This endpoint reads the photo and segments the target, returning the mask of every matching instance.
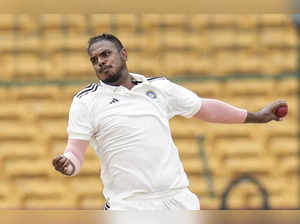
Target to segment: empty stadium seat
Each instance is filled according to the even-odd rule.
[[[161,32],[161,25],[162,15],[158,14],[143,14],[141,17],[141,27],[143,32],[148,34],[151,33],[157,34]]]
[[[80,176],[94,176],[95,178],[99,176],[100,169],[99,162],[100,161],[94,160],[92,161],[91,161],[84,163],[82,167],[81,168],[79,175]]]
[[[38,31],[39,20],[38,20],[37,16],[33,15],[23,14],[19,14],[16,19],[17,25],[19,29],[21,34],[23,35],[27,35],[36,34]]]
[[[177,147],[179,151],[181,158],[193,158],[198,157],[200,156],[200,152],[199,145],[197,141],[197,139],[175,139],[175,144]]]
[[[292,24],[291,17],[289,15],[281,14],[262,14],[264,15],[260,15],[259,22],[260,20],[261,25],[266,26],[281,26],[290,25]]]
[[[3,141],[3,145],[0,146],[0,152],[1,150],[0,158],[5,159],[29,158],[42,159],[43,159],[43,157],[47,155],[47,152],[44,146],[45,145],[38,144],[34,142],[30,141]]]
[[[183,14],[163,14],[161,17],[161,22],[164,27],[164,28],[168,30],[167,32],[171,31],[171,30],[179,32],[184,32],[186,27],[186,16]]]
[[[284,157],[285,156],[297,156],[298,150],[298,140],[297,138],[287,137],[277,137],[271,139],[268,149],[272,154],[277,156],[280,158]]]
[[[16,27],[16,18],[14,14],[1,14],[0,19],[0,33],[2,34],[11,33],[9,32],[14,32],[14,30]]]
[[[6,160],[4,166],[5,175],[9,177],[18,177],[22,176],[23,177],[42,176],[47,177],[49,172],[52,168],[50,162],[46,164],[46,161],[38,160],[11,160],[13,161]]]
[[[271,158],[259,158],[261,159],[255,158],[243,158],[245,159],[237,158],[228,158],[224,163],[224,169],[228,169],[228,172],[238,174],[250,174],[248,173],[255,174],[269,174],[273,172],[273,168],[275,164],[273,159]]]
[[[200,32],[207,28],[208,27],[212,24],[212,21],[213,15],[207,14],[193,14],[195,15],[190,15],[188,25],[195,31]]]
[[[62,14],[43,14],[40,16],[41,26],[41,27],[43,34],[62,34],[64,31],[65,24],[64,17]]]
[[[28,79],[32,78],[34,79],[41,78],[42,76],[41,67],[39,61],[39,55],[31,54],[21,54],[16,57],[17,64],[16,65],[16,70],[15,74],[16,78],[25,79],[25,78]]]
[[[257,141],[256,142],[251,139],[240,139],[242,140],[237,139],[233,141],[232,142],[232,138],[227,140],[223,139],[218,141],[215,144],[215,153],[222,158],[250,158],[250,157],[259,159],[259,157],[265,153],[264,146],[263,144]]]
[[[99,195],[98,197],[88,197],[82,198],[77,206],[77,208],[84,209],[93,209],[102,210],[104,207],[105,199]]]
[[[74,54],[68,54],[64,61],[65,77],[69,79],[76,79],[80,78],[83,79],[87,79],[90,77],[94,77],[94,73],[93,68],[89,60],[89,58],[87,54],[85,53],[76,53],[78,54],[72,53]]]
[[[243,29],[247,29],[247,30],[251,29],[255,29],[257,27],[258,21],[258,16],[256,15],[248,15],[242,14],[244,15],[235,15],[236,23],[236,25],[239,30]]]
[[[180,84],[198,94],[199,97],[204,98],[213,98],[218,97],[221,93],[223,84],[213,81],[201,81],[199,82],[188,82],[180,83]]]
[[[138,17],[136,15],[132,14],[116,14],[112,16],[112,20],[113,24],[116,29],[116,32],[120,33],[123,32],[136,32],[137,28],[138,21]]]
[[[90,14],[89,20],[91,32],[95,35],[98,35],[102,33],[111,33],[112,19],[112,15],[110,14],[92,14],[91,16]]]
[[[243,80],[236,80],[228,82],[226,82],[225,87],[225,91],[227,91],[228,95],[237,96],[249,96],[254,95],[267,96],[272,94],[274,89],[274,81],[272,80],[255,80],[251,79],[253,80],[247,80],[247,83]]]
[[[83,33],[82,34],[87,32],[87,16],[82,14],[66,14],[64,18],[66,27],[67,27],[67,32],[72,34],[77,35],[81,33]]]

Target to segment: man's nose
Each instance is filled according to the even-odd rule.
[[[100,67],[106,64],[106,61],[100,58],[98,58],[98,64]]]

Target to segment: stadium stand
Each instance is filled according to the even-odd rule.
[[[265,125],[235,125],[231,126],[211,124],[179,117],[174,118],[171,122],[173,136],[191,183],[191,189],[200,197],[202,209],[219,209],[222,195],[231,181],[244,174],[253,176],[263,184],[269,193],[270,208],[295,208],[299,205],[297,188],[299,159],[298,154],[298,82],[296,75],[298,68],[298,36],[290,17],[286,15],[169,15],[147,14],[143,15],[121,14],[99,14],[89,15],[67,14],[46,14],[38,16],[2,14],[0,18],[0,64],[2,71],[0,78],[0,103],[5,106],[0,107],[0,167],[4,172],[0,172],[0,208],[103,208],[104,199],[101,193],[102,187],[99,177],[100,164],[93,149],[89,148],[84,164],[78,177],[65,177],[57,173],[51,166],[51,159],[64,151],[67,135],[66,131],[69,107],[75,94],[90,80],[95,80],[94,72],[90,64],[86,49],[89,37],[101,33],[115,33],[129,50],[128,64],[131,71],[150,75],[165,76],[176,81],[182,81],[183,85],[205,98],[216,98],[232,104],[252,110],[259,110],[267,103],[279,98],[286,99],[289,104],[289,116],[284,122]],[[258,208],[262,205],[262,199],[255,185],[245,184],[240,185],[232,191],[228,203],[229,208],[247,209]]]

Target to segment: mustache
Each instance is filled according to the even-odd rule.
[[[111,66],[101,66],[101,67],[98,72],[101,73],[106,69],[109,68],[111,68]]]

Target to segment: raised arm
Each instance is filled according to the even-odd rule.
[[[236,107],[224,102],[218,100],[212,99],[202,99],[202,105],[200,110],[193,116],[204,121],[218,123],[226,123],[230,124],[239,123],[265,123],[274,120],[279,121],[283,119],[277,116],[276,116],[275,112],[278,107],[282,106],[286,106],[288,104],[282,100],[278,100],[273,103],[266,106],[261,110],[256,112],[248,112],[247,110]]]
[[[72,176],[73,176],[77,175],[84,160],[85,155],[89,142],[85,140],[71,139],[69,139],[64,154],[58,156],[53,159],[52,163],[55,169],[65,175]]]

